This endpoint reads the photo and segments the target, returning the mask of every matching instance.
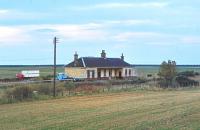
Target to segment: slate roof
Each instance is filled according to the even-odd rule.
[[[81,57],[83,58],[79,58],[76,66],[74,65],[74,61],[65,66],[66,67],[91,67],[91,68],[95,67],[102,68],[109,67],[109,68],[113,67],[117,68],[118,67],[122,68],[120,67],[131,67],[133,66],[119,58],[107,58],[91,57]]]

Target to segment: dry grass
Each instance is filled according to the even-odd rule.
[[[102,129],[131,129],[141,129],[145,130],[164,129],[200,129],[200,90],[183,90],[181,91],[170,91],[150,92],[146,91],[140,92],[127,92],[108,94],[103,94],[90,96],[74,97],[68,97],[64,99],[60,99],[44,101],[25,103],[2,105],[0,107],[0,129],[7,130],[18,129],[22,130],[31,129],[75,129],[80,130],[85,129],[89,130]]]

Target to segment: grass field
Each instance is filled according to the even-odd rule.
[[[53,75],[53,68],[48,66],[36,67],[30,67],[26,66],[28,67],[0,67],[0,79],[7,78],[15,78],[16,74],[21,72],[23,70],[40,70],[40,75],[42,76]],[[59,67],[61,66],[57,67],[57,72],[64,72],[64,67]]]
[[[135,69],[136,67],[136,71],[138,75],[142,77],[146,77],[148,74],[152,74],[152,75],[156,76],[159,71],[159,66],[136,66]],[[189,71],[199,72],[200,74],[200,67],[196,66],[195,67],[193,66],[177,66],[177,70],[178,72]]]
[[[28,67],[28,66],[26,67],[0,67],[0,79],[7,78],[15,78],[16,73],[18,73],[22,71],[23,70],[40,70],[40,75],[43,76],[52,75],[53,73],[53,68],[48,66],[43,66],[37,67],[39,66],[32,67]],[[136,71],[139,76],[146,77],[148,73],[149,74],[155,75],[157,74],[159,70],[159,66],[135,66]],[[179,72],[182,71],[191,71],[200,72],[200,67],[186,66],[178,66],[177,69]],[[57,66],[57,72],[64,72],[64,67],[59,66],[58,68]]]
[[[78,130],[116,129],[117,130],[127,129],[134,130],[132,129],[145,130],[172,130],[170,129],[179,130],[196,130],[200,129],[200,89],[194,90],[165,91],[160,91],[156,92],[150,91],[139,91],[104,94],[76,97],[67,97],[63,99],[50,100],[46,101],[32,102],[15,104],[3,105],[0,106],[0,129],[4,130],[21,129],[19,130],[37,129],[46,130],[48,129],[61,130],[61,129]]]

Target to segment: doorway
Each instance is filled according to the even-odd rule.
[[[122,78],[122,73],[123,72],[119,71],[119,78]]]
[[[101,76],[101,71],[98,71],[98,77],[100,80]]]

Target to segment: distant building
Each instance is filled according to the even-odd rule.
[[[102,50],[101,57],[84,57],[78,58],[78,54],[76,52],[74,55],[74,61],[65,66],[65,72],[68,76],[77,78],[94,79],[98,79],[117,78],[125,78],[132,77],[136,76],[134,67],[128,63],[124,61],[124,58],[123,53],[121,57],[122,58],[107,58],[106,55],[105,50]]]

